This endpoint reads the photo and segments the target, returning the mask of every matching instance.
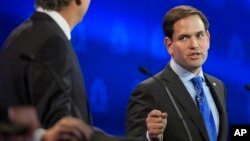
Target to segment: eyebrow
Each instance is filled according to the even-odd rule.
[[[200,31],[196,32],[196,34],[206,33],[204,32],[206,31]]]
[[[177,38],[185,36],[186,37],[190,37],[192,35],[190,34],[181,34],[177,36]],[[205,33],[205,31],[197,31],[199,32],[195,32],[195,35]]]

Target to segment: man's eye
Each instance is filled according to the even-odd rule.
[[[204,36],[204,34],[202,33],[200,34],[199,35],[198,33],[197,38],[203,38]]]
[[[187,37],[185,36],[183,36],[178,39],[180,40],[187,40]]]

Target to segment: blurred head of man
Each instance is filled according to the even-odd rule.
[[[75,25],[81,21],[84,17],[89,7],[90,3],[91,0],[35,0],[36,6],[39,7],[40,7],[46,10],[52,11],[56,11],[60,13],[65,19],[68,23],[70,25],[71,29],[73,29]]]

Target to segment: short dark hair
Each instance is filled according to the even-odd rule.
[[[43,9],[50,10],[60,11],[61,9],[62,8],[68,6],[69,4],[72,0],[35,0],[36,6],[39,6],[43,8]]]
[[[206,17],[202,12],[195,8],[191,6],[184,5],[178,6],[177,6],[168,11],[165,15],[163,21],[163,30],[165,37],[169,37],[171,40],[174,32],[173,25],[179,20],[185,17],[191,16],[194,15],[198,15],[201,19],[204,25],[205,30],[208,30],[209,26],[209,23]]]

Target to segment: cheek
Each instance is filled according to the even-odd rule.
[[[209,49],[209,44],[205,44],[202,49],[202,50],[206,55]]]
[[[184,50],[180,48],[177,47],[173,49],[173,54],[178,55],[178,56],[181,55],[185,54],[185,50]]]
[[[208,50],[205,50],[204,53],[205,58],[207,58],[208,54]]]
[[[208,50],[210,46],[210,43],[208,39],[203,42],[201,42],[201,43],[203,50]]]

